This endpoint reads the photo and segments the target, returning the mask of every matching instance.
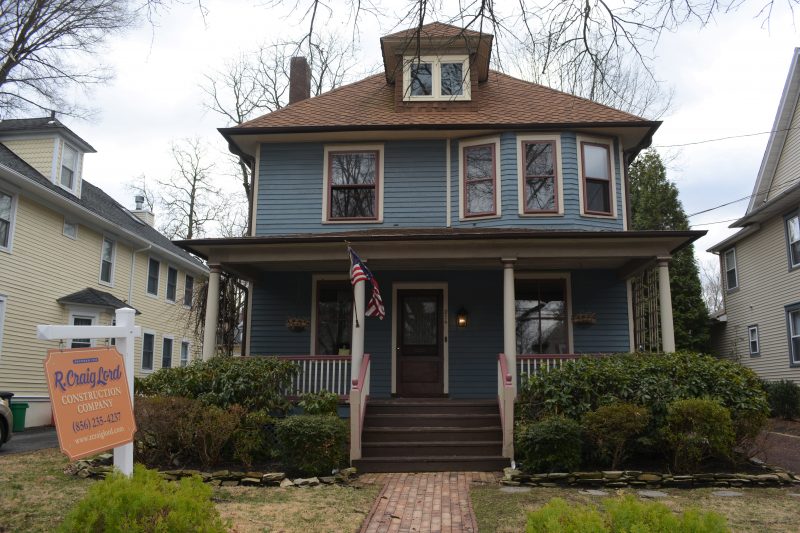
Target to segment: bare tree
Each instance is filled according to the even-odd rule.
[[[126,190],[136,196],[140,196],[144,198],[144,206],[149,212],[153,213],[159,200],[158,192],[154,190],[148,182],[146,176],[142,174],[124,186]]]
[[[699,262],[702,288],[702,295],[708,309],[712,316],[724,309],[724,302],[719,260],[715,257]]]
[[[167,214],[167,218],[159,229],[170,238],[192,239],[204,235],[208,230],[208,223],[216,224],[228,206],[228,195],[223,194],[222,190],[213,186],[211,172],[215,165],[207,161],[206,149],[201,140],[194,138],[171,143],[171,152],[176,166],[169,181],[158,181],[161,191],[161,205]]]

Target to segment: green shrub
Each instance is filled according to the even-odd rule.
[[[285,467],[291,471],[299,472],[309,475],[329,475],[333,469],[341,467],[345,463],[348,432],[347,424],[338,417],[329,415],[298,415],[287,417],[276,422],[276,438],[279,456]]]
[[[233,457],[249,469],[257,461],[270,459],[273,455],[274,441],[273,434],[270,430],[274,421],[266,411],[256,411],[251,413],[246,413],[241,419],[239,427],[233,434]]]
[[[665,424],[668,404],[676,400],[703,397],[715,397],[730,411],[740,439],[758,432],[761,427],[754,427],[754,423],[765,422],[768,409],[765,393],[755,373],[740,364],[699,354],[681,352],[664,354],[624,354],[600,357],[584,357],[567,363],[561,368],[542,373],[522,382],[517,409],[522,420],[536,420],[555,413],[579,420],[588,412],[614,402],[626,402],[649,407],[652,421],[645,435],[656,443],[657,430]]]
[[[322,389],[319,393],[307,393],[302,396],[298,404],[303,410],[304,414],[313,415],[338,415],[339,395]]]
[[[650,419],[649,410],[645,407],[622,402],[616,402],[608,405],[602,406],[584,415],[584,425],[589,435],[601,451],[611,457],[611,468],[617,470],[626,454],[626,448],[633,438],[643,432],[648,426]]]
[[[299,369],[294,363],[274,357],[226,357],[218,356],[205,361],[195,361],[185,367],[165,368],[137,381],[135,388],[137,394],[147,396],[157,395],[186,397],[200,400],[207,404],[225,408],[235,405],[241,405],[249,411],[265,410],[269,412],[284,411],[290,406],[284,393]]]
[[[633,495],[604,500],[601,510],[591,505],[575,505],[558,498],[552,499],[540,509],[528,513],[526,533],[648,533],[652,532],[677,533],[724,533],[730,531],[725,518],[716,513],[690,509],[679,515],[674,514],[663,503],[639,501]]]
[[[800,386],[792,381],[784,380],[773,382],[766,382],[763,384],[766,391],[769,404],[772,416],[783,418],[789,420],[796,418],[800,418]]]
[[[677,471],[694,471],[702,461],[711,457],[725,459],[731,458],[735,441],[735,436],[729,410],[715,400],[707,399],[687,399],[673,402],[668,406],[667,423],[664,433],[674,455],[674,466]]]
[[[114,473],[104,480],[91,486],[86,496],[70,511],[59,530],[66,533],[102,532],[107,533],[139,533],[162,532],[166,533],[197,532],[214,533],[228,530],[211,500],[211,488],[203,484],[199,477],[185,478],[178,483],[163,481],[157,473],[136,464],[132,478],[128,478],[119,473]]]
[[[580,465],[582,445],[582,428],[578,422],[561,416],[552,416],[537,422],[518,425],[515,432],[515,454],[519,459],[524,470],[531,472],[575,471]]]

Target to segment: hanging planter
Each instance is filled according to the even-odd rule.
[[[304,331],[308,328],[309,324],[309,320],[304,318],[294,317],[289,317],[286,322],[286,326],[288,330],[295,332],[300,332]]]
[[[578,325],[592,325],[596,323],[596,314],[592,312],[587,313],[578,313],[573,316],[572,320],[573,324]]]

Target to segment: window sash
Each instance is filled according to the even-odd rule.
[[[328,153],[328,207],[328,220],[377,220],[379,216],[379,195],[378,185],[379,181],[380,155],[378,150],[367,150],[363,151],[332,151]],[[348,156],[373,156],[372,174],[360,174],[354,177],[355,182],[347,183],[336,183],[335,164],[336,159]]]
[[[434,79],[436,70],[433,62],[419,61],[411,63],[409,70],[410,79],[409,86],[409,91],[411,96],[432,96],[434,91]]]
[[[166,290],[166,299],[169,301],[174,302],[176,301],[177,283],[178,273],[177,269],[172,267],[168,267],[168,272]]]
[[[566,279],[516,279],[515,284],[515,307],[516,341],[518,353],[553,354],[569,352],[569,334],[567,288]],[[537,302],[533,308],[525,308],[523,302]],[[532,337],[526,341],[526,337]]]
[[[463,193],[464,217],[495,215],[497,212],[496,183],[496,155],[494,143],[465,146],[462,151],[463,167]],[[488,170],[488,173],[475,175],[470,176],[470,152],[484,150],[489,147],[490,160],[487,168],[478,170]],[[472,191],[478,191],[481,186],[485,187],[486,185],[490,185],[484,193],[491,209],[473,211],[471,208],[471,195]]]
[[[113,264],[114,242],[104,237],[102,245],[101,258],[101,273],[100,278],[102,282],[111,283],[112,280]]]
[[[800,267],[800,215],[796,215],[788,219],[786,223],[789,259],[791,268]]]
[[[556,142],[552,141],[527,141],[522,143],[523,157],[524,198],[523,213],[555,213],[559,211],[558,205],[559,199],[558,194]],[[530,158],[531,154],[529,148],[538,145],[550,147],[549,158],[549,172],[530,172],[533,162]],[[549,183],[549,192],[546,191],[547,197],[545,204],[538,200],[539,194],[543,187],[547,188]],[[541,152],[533,155],[542,156],[546,152]],[[542,207],[546,205],[552,207]]]
[[[160,262],[154,259],[150,258],[148,264],[147,293],[151,295],[157,295],[158,293],[159,278],[160,272]]]
[[[795,326],[800,323],[800,309],[795,309],[788,312],[789,331],[790,343],[790,355],[792,364],[800,364],[800,327]]]
[[[344,344],[351,346],[351,339],[353,295],[352,287],[348,279],[339,281],[318,281],[317,285],[315,306],[317,311],[315,329],[315,355],[337,355],[340,347]],[[329,294],[332,290],[335,294],[336,298],[335,302],[331,300],[324,302],[322,298],[324,294]],[[327,309],[324,303],[329,304]]]
[[[76,171],[77,153],[73,148],[65,144],[63,149],[60,181],[61,185],[69,189],[73,189],[75,186],[74,180]]]
[[[13,216],[13,197],[7,193],[0,192],[0,248],[8,248],[11,234],[11,224]]]
[[[154,347],[155,335],[151,333],[143,333],[142,350],[142,370],[152,370],[153,368]]]
[[[94,318],[90,316],[80,316],[74,315],[72,321],[74,326],[91,326],[94,322]],[[92,340],[89,338],[75,338],[71,340],[70,348],[87,348],[92,346]]]
[[[758,329],[755,325],[748,328],[749,344],[749,351],[751,355],[755,355],[759,353],[759,348]]]
[[[185,341],[181,342],[180,361],[180,367],[184,367],[188,365],[189,353],[189,343]]]
[[[726,285],[727,291],[738,287],[738,275],[736,261],[735,249],[731,249],[725,252]]]
[[[609,145],[599,143],[587,142],[581,142],[582,177],[584,200],[584,213],[608,216],[613,214],[612,193],[611,187],[613,182],[613,175],[611,163],[611,149]],[[605,154],[605,176],[595,174],[591,174],[587,166],[587,148],[601,148]],[[590,196],[590,188],[596,189]],[[603,196],[597,197],[595,192],[599,192]],[[598,206],[597,201],[601,204]]]
[[[193,299],[194,285],[194,278],[187,274],[185,278],[184,293],[183,306],[191,307]]]
[[[174,343],[173,339],[165,336],[162,340],[162,368],[170,368],[172,365],[172,354]]]

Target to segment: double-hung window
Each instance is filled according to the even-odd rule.
[[[14,217],[15,205],[15,198],[10,194],[0,191],[0,250],[10,251],[11,245]]]
[[[526,214],[545,213],[557,213],[559,210],[556,141],[525,141],[521,143],[523,171],[522,196],[524,202],[522,212]]]
[[[789,343],[790,357],[790,363],[792,366],[796,366],[800,365],[800,305],[794,305],[787,308],[787,315]]]
[[[0,353],[2,353],[2,346],[4,325],[6,305],[7,297],[1,294],[0,295]]]
[[[101,254],[101,258],[100,281],[107,284],[113,284],[113,277],[115,249],[115,242],[107,237],[104,237],[102,243]]]
[[[380,194],[381,150],[331,150],[328,151],[326,181],[327,203],[325,207],[328,221],[380,221]]]
[[[569,326],[567,318],[567,294],[565,279],[517,279],[515,283],[515,303],[517,354],[560,354],[569,352]]]
[[[423,56],[421,57],[407,57],[404,61],[404,69],[403,100],[408,101],[436,101],[469,100],[471,96],[469,60],[467,56]]]
[[[786,229],[788,249],[789,265],[791,269],[794,269],[800,267],[800,215],[795,215],[786,219]]]
[[[499,215],[499,186],[497,162],[498,143],[493,141],[487,142],[477,141],[461,146],[461,189],[462,195],[461,214],[463,218]]]
[[[735,247],[725,251],[724,258],[726,289],[730,291],[738,287],[738,277]]]
[[[601,143],[589,142],[581,142],[582,183],[584,203],[583,207],[585,214],[608,216],[613,215],[612,204],[613,179],[612,178],[610,145]]]
[[[60,181],[61,186],[71,191],[76,190],[76,184],[78,164],[79,159],[78,152],[67,144],[64,143],[62,155]]]
[[[191,307],[192,306],[194,290],[194,278],[187,274],[185,277],[184,293],[183,300],[183,305],[187,307]]]
[[[170,337],[164,336],[162,342],[162,368],[170,368],[172,365],[172,356],[174,340]]]
[[[748,332],[749,354],[752,356],[756,356],[760,354],[759,338],[758,327],[757,325],[748,326]]]
[[[157,296],[158,292],[160,269],[160,262],[153,258],[149,258],[148,265],[147,288],[146,286],[147,294]]]
[[[183,367],[187,366],[189,362],[189,353],[190,343],[185,340],[181,342],[180,351],[180,366]]]
[[[152,333],[144,332],[142,339],[142,355],[141,366],[142,370],[153,370],[154,349],[155,335]]]
[[[178,272],[176,268],[169,266],[168,268],[166,286],[166,300],[174,303],[176,300],[178,277]]]
[[[78,224],[70,221],[65,218],[64,220],[63,227],[62,231],[63,235],[73,240],[77,240],[78,230]]]
[[[316,330],[315,353],[319,355],[336,355],[340,353],[349,353],[351,346],[351,339],[353,304],[353,288],[348,280],[340,281],[318,281],[316,289]]]

